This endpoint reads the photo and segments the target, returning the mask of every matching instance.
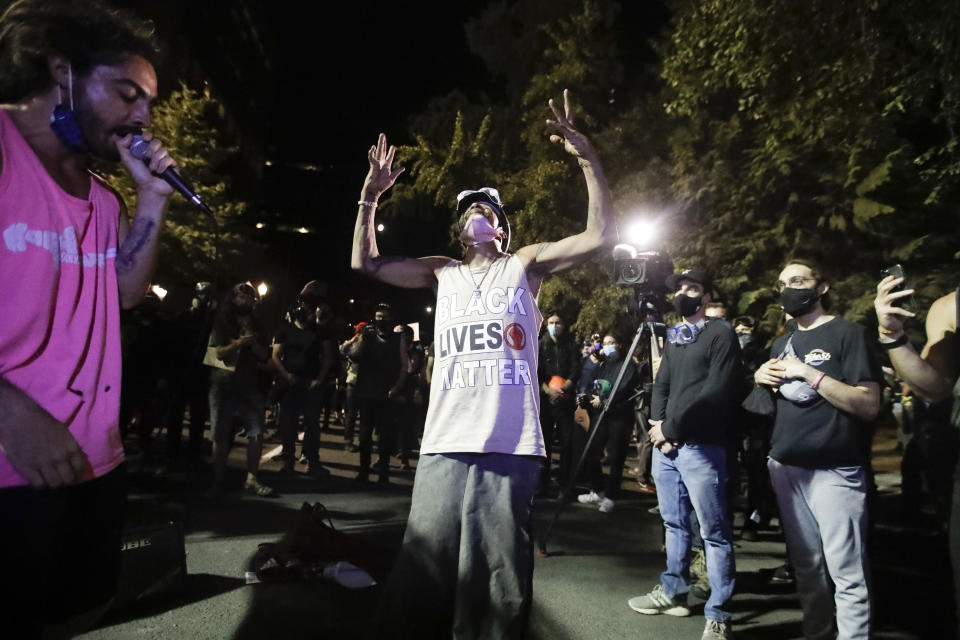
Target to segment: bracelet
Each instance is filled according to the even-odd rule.
[[[878,326],[878,330],[880,334],[887,335],[893,334],[897,332],[894,330],[889,330],[881,326]]]
[[[813,390],[817,390],[820,384],[826,375],[826,372],[820,372],[816,378],[810,386]]]
[[[363,206],[372,208],[376,208],[377,206],[377,201],[372,201],[360,200],[356,203],[360,206]]]
[[[887,350],[891,350],[899,347],[904,345],[908,343],[908,339],[906,334],[902,334],[899,338],[889,343],[879,342],[881,348]]]

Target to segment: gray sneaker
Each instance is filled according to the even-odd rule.
[[[704,631],[701,640],[733,640],[734,636],[733,632],[729,623],[711,619],[707,619]]]
[[[679,617],[690,616],[690,609],[683,603],[671,599],[664,593],[660,584],[657,584],[649,594],[632,598],[627,602],[630,608],[639,613],[650,615],[664,614]]]

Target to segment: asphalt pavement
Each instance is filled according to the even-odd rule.
[[[215,501],[203,499],[207,478],[205,469],[170,469],[136,453],[127,459],[131,482],[128,523],[135,526],[175,521],[181,523],[185,534],[188,576],[173,587],[108,613],[98,626],[80,637],[90,640],[149,639],[362,638],[375,607],[381,586],[352,590],[322,579],[294,582],[247,584],[245,577],[260,543],[275,542],[298,525],[303,503],[323,503],[336,530],[347,534],[361,551],[356,562],[383,584],[402,538],[414,472],[391,467],[390,485],[356,484],[357,456],[343,445],[341,428],[335,424],[322,437],[322,459],[333,475],[317,480],[303,473],[280,477],[279,462],[269,460],[277,445],[271,442],[264,451],[263,478],[280,492],[277,497],[263,498],[241,491],[244,447],[240,438],[232,454],[229,479],[235,490]],[[703,629],[702,602],[692,597],[693,613],[689,618],[638,615],[627,607],[628,598],[650,591],[664,567],[661,520],[649,510],[656,505],[656,497],[638,492],[634,479],[624,477],[625,494],[612,513],[602,514],[593,506],[566,504],[547,544],[548,557],[536,557],[530,638],[548,640],[611,638],[699,638]],[[872,550],[875,639],[948,638],[951,600],[945,536],[934,524],[900,521],[899,461],[894,434],[878,434],[873,447],[878,490],[873,506]],[[791,584],[771,584],[769,577],[786,556],[782,539],[775,527],[752,542],[736,540],[737,587],[731,606],[737,639],[801,638],[799,605]],[[535,510],[535,533],[539,540],[559,504],[554,500],[537,500]]]

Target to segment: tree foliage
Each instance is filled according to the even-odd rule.
[[[834,275],[839,310],[858,320],[868,313],[879,268],[891,262],[903,261],[924,302],[956,285],[957,215],[954,205],[957,193],[956,119],[960,76],[956,74],[958,11],[956,3],[799,0],[710,0],[682,5],[677,11],[671,36],[662,48],[665,111],[674,118],[670,135],[670,156],[677,178],[675,186],[685,228],[711,228],[711,233],[678,242],[677,255],[700,262],[717,272],[739,311],[758,311],[773,298],[757,286],[771,282],[785,255],[803,253],[819,259]]]
[[[545,102],[570,87],[582,115],[578,123],[593,139],[609,175],[621,225],[641,212],[660,221],[663,244],[679,268],[700,265],[713,272],[731,311],[777,319],[772,283],[786,256],[799,253],[819,260],[834,277],[835,309],[858,321],[869,316],[880,268],[896,261],[904,264],[922,307],[957,285],[960,231],[955,203],[960,192],[957,122],[960,117],[960,4],[949,2],[858,0],[676,0],[669,28],[655,46],[656,58],[641,59],[627,54],[629,44],[650,34],[640,23],[620,20],[621,6],[611,0],[523,0],[495,5],[467,27],[468,42],[506,89],[506,95],[472,102],[459,94],[439,99],[412,122],[417,144],[399,150],[411,177],[393,195],[394,210],[449,222],[456,191],[486,184],[498,185],[512,213],[515,248],[531,242],[557,239],[583,228],[586,193],[577,166],[547,142]],[[544,310],[562,310],[582,333],[627,326],[622,291],[610,285],[610,269],[603,260],[548,280],[540,296]]]

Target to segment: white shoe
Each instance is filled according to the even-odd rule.
[[[599,511],[602,513],[608,513],[612,512],[615,508],[615,502],[609,498],[603,497],[599,503]]]
[[[591,491],[589,493],[581,494],[577,497],[578,502],[582,504],[593,504],[600,505],[605,498],[604,492]]]
[[[705,628],[701,640],[733,640],[734,636],[729,623],[722,622],[715,620],[707,619]]]

